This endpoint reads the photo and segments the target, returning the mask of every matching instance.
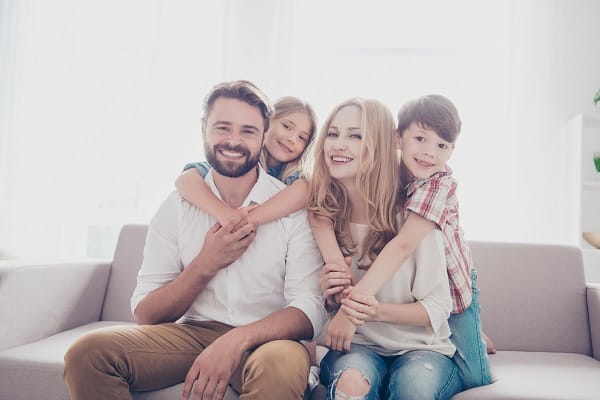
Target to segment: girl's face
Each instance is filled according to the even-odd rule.
[[[453,152],[454,144],[450,143],[443,139],[434,131],[421,126],[414,122],[404,131],[400,141],[401,159],[402,163],[415,178],[422,179],[427,178],[444,169],[446,164]]]
[[[268,154],[268,158],[267,162],[269,168],[279,164],[296,160],[301,156],[307,145],[310,140],[311,121],[306,113],[300,112],[295,112],[276,119],[272,119],[270,127],[265,136],[265,148]]]
[[[362,145],[361,109],[353,104],[342,108],[337,112],[329,125],[326,138],[324,142],[324,152],[325,162],[332,177],[344,183],[353,183],[359,170],[359,164]]]

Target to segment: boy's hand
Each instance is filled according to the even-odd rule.
[[[373,295],[365,295],[353,292],[351,286],[342,292],[345,294],[345,298],[341,300],[342,304],[341,309],[349,320],[355,325],[358,326],[364,325],[365,322],[378,320],[379,302]]]
[[[328,325],[326,339],[326,346],[334,350],[341,351],[349,351],[351,342],[356,330],[356,326],[346,318],[345,314],[339,311],[332,319]]]

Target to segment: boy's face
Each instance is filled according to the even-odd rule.
[[[454,148],[454,144],[443,139],[434,131],[418,124],[413,121],[403,133],[399,140],[399,148],[401,151],[401,162],[415,178],[422,179],[429,177],[443,169],[453,153]]]

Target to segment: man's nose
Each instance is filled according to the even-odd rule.
[[[228,143],[232,145],[236,145],[241,143],[242,141],[241,136],[239,131],[235,130],[234,130],[227,136],[228,137],[224,140]]]

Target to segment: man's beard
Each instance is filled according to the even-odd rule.
[[[244,175],[254,168],[259,162],[259,152],[252,158],[248,149],[241,146],[230,146],[222,144],[215,145],[212,149],[205,141],[205,154],[208,162],[215,171],[224,176],[234,178],[239,177]],[[221,150],[236,152],[243,154],[242,160],[244,157],[246,161],[242,164],[232,161],[221,161],[216,158],[216,153]]]

